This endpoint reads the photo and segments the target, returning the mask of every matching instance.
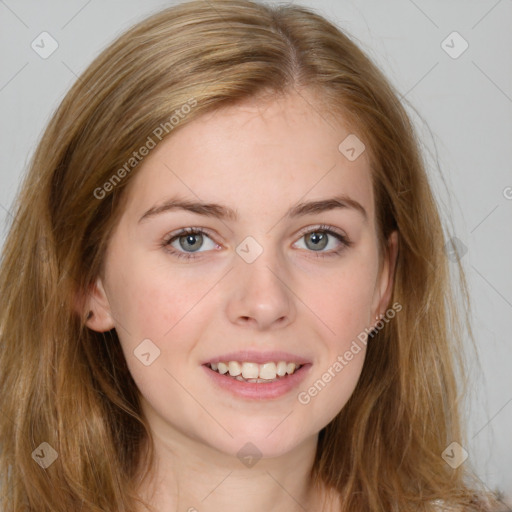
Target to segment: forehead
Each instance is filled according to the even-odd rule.
[[[326,112],[311,95],[294,93],[264,100],[252,100],[219,109],[201,116],[180,128],[158,144],[139,166],[128,190],[128,206],[137,211],[172,194],[178,193],[186,197],[223,203],[239,211],[243,209],[257,211],[264,207],[276,213],[303,199],[316,200],[340,193],[352,196],[365,207],[370,217],[373,217],[373,195],[369,161],[364,151],[354,160],[349,160],[344,152],[345,141],[354,135],[344,119]]]

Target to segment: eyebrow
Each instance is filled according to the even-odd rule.
[[[224,220],[238,221],[238,215],[236,211],[228,207],[214,203],[206,203],[191,201],[177,197],[165,200],[163,203],[154,206],[145,212],[140,218],[138,223],[140,223],[165,212],[176,210],[183,210],[207,217],[218,218]],[[300,203],[292,207],[286,212],[285,217],[292,218],[321,213],[337,209],[351,209],[356,211],[362,215],[366,222],[368,218],[366,210],[360,203],[346,195],[339,195],[328,199]]]

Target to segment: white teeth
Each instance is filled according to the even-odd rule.
[[[255,383],[266,383],[273,382],[279,379],[276,379],[278,378],[270,380],[257,378],[247,379],[242,378],[244,377],[238,376],[233,378],[242,382]]]
[[[276,365],[274,362],[271,362],[260,365],[259,372],[259,377],[263,379],[269,379],[267,380],[275,379],[277,374],[276,369]]]
[[[225,362],[211,363],[210,366],[212,370],[216,371],[222,375],[229,373],[229,375],[241,381],[256,382],[266,382],[273,381],[284,376],[292,374],[302,366],[302,365],[291,362],[281,361],[277,362],[268,362],[261,364],[250,362],[245,362],[229,361]]]
[[[228,363],[229,373],[232,376],[236,376],[241,374],[241,366],[238,362],[234,361],[231,361]]]
[[[277,365],[277,375],[281,377],[285,375],[286,373],[287,366],[286,362],[280,361]]]
[[[218,365],[218,371],[220,374],[224,374],[228,372],[228,366],[227,364],[223,362],[219,362]],[[212,369],[214,369],[212,363]]]
[[[259,374],[259,365],[256,363],[252,363],[244,362],[242,365],[242,375],[245,379],[249,379],[258,378]]]

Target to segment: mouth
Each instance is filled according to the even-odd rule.
[[[241,351],[226,353],[202,361],[201,365],[210,381],[219,391],[225,392],[232,397],[245,400],[274,400],[287,397],[303,382],[310,372],[312,363],[309,357],[283,351],[262,351],[247,349]]]
[[[282,361],[269,361],[262,364],[256,362],[246,361],[223,361],[208,363],[204,365],[212,371],[219,374],[237,381],[255,384],[270,384],[286,378],[292,375],[305,365],[292,361],[280,360]]]

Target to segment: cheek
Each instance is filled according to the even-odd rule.
[[[350,398],[359,380],[364,362],[366,351],[367,334],[372,320],[371,313],[377,270],[377,261],[360,253],[347,261],[343,268],[322,279],[323,287],[311,287],[310,292],[312,307],[318,312],[322,321],[329,329],[324,337],[325,353],[298,398],[299,403],[307,408],[315,416],[318,428],[322,428],[337,415]]]
[[[307,303],[325,325],[340,349],[350,340],[366,328],[372,320],[371,316],[371,309],[374,296],[375,282],[375,274],[372,263],[361,262],[353,265],[348,265],[344,268],[327,275],[320,280],[309,279],[305,285],[307,289],[304,295],[309,298]]]
[[[324,289],[324,293],[315,293],[312,298],[322,322],[328,329],[323,329],[323,352],[310,377],[297,396],[299,407],[304,407],[314,419],[314,428],[320,430],[336,416],[349,400],[359,380],[365,359],[367,337],[374,284],[366,267],[365,273],[351,272],[343,273],[336,279],[332,278]]]
[[[168,269],[160,268],[148,265],[133,265],[129,274],[123,273],[118,274],[116,278],[116,300],[114,307],[116,319],[122,324],[134,339],[154,338],[158,340],[169,336],[169,332],[175,330],[181,321],[193,315],[195,309],[209,289],[205,280],[188,278],[185,273],[169,273]]]
[[[142,264],[138,266],[133,264],[130,273],[118,273],[115,280],[117,287],[115,308],[119,325],[117,330],[127,364],[140,390],[151,401],[151,397],[162,389],[173,390],[179,394],[179,388],[167,371],[171,372],[180,382],[186,381],[188,368],[187,361],[193,352],[195,344],[207,330],[211,306],[209,293],[213,285],[210,279],[194,277],[193,271],[171,271],[158,265]],[[136,355],[149,353],[152,361],[154,353],[158,356],[146,367]]]
[[[164,411],[170,397],[181,407],[190,406],[178,382],[186,382],[188,369],[186,362],[196,341],[205,330],[202,318],[204,314],[202,307],[206,301],[202,299],[211,287],[204,279],[191,279],[178,272],[169,273],[168,269],[147,265],[133,265],[130,274],[116,275],[117,293],[116,309],[120,328],[116,328],[129,370],[142,394],[149,403]],[[149,353],[149,364],[145,366],[142,355]]]

